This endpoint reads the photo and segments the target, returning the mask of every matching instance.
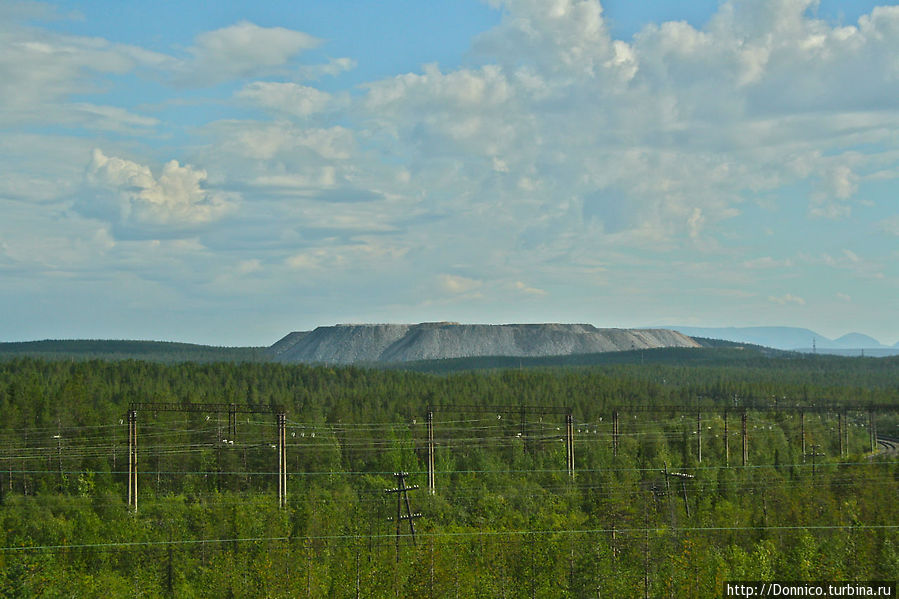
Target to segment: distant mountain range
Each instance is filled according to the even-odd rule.
[[[438,322],[417,324],[356,324],[317,327],[314,331],[290,333],[269,348],[272,359],[282,362],[325,363],[394,363],[424,360],[477,357],[482,356],[536,357],[624,351],[668,347],[700,347],[699,343],[687,336],[671,330],[653,329],[600,329],[588,324],[523,324],[493,325]]]
[[[692,337],[702,337],[754,344],[779,349],[806,352],[830,353],[844,355],[860,355],[862,351],[871,356],[899,355],[899,343],[889,347],[870,336],[859,333],[850,333],[833,340],[807,328],[787,327],[708,327],[670,326],[666,327]]]

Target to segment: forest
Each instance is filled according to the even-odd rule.
[[[0,596],[26,597],[720,597],[727,580],[896,580],[899,564],[899,462],[873,438],[899,438],[899,360],[813,356],[753,356],[685,361],[677,355],[630,352],[630,359],[608,364],[446,369],[440,374],[410,370],[273,364],[262,361],[224,362],[11,358],[0,360]],[[186,411],[138,410],[138,507],[129,506],[127,411],[136,402],[176,403]],[[286,507],[278,507],[277,413],[286,414]],[[428,411],[433,415],[435,493],[428,492]],[[203,404],[233,404],[259,408],[232,418],[224,411],[189,409]],[[575,472],[566,465],[566,415],[571,410]],[[401,485],[416,486],[405,493],[387,492]]]

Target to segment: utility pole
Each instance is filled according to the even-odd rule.
[[[228,439],[233,442],[236,441],[237,408],[236,404],[232,403],[229,405],[228,418]]]
[[[697,433],[697,450],[698,462],[701,463],[702,461],[702,432],[701,411],[697,411],[696,429]]]
[[[748,442],[747,419],[747,412],[744,410],[741,415],[742,441],[742,465],[746,467],[748,460]]]
[[[279,507],[286,507],[287,489],[286,426],[286,413],[283,406],[279,405],[260,406],[247,404],[203,403],[145,402],[130,402],[128,411],[129,445],[129,508],[133,505],[136,512],[137,494],[137,413],[141,409],[150,413],[162,412],[182,412],[228,414],[229,435],[233,438],[228,440],[229,447],[236,436],[237,414],[242,413],[258,413],[273,414],[277,415],[278,445],[272,445],[272,450],[277,448],[279,466],[278,475]],[[221,420],[217,418],[217,432],[216,453],[220,451],[220,442],[224,440],[220,428]]]
[[[286,474],[286,415],[283,411],[277,414],[278,436],[279,470],[278,482],[279,504],[280,509],[286,507],[287,503]]]
[[[408,495],[408,491],[419,489],[418,485],[406,486],[404,478],[408,476],[408,472],[397,472],[393,474],[397,480],[397,487],[392,489],[385,489],[385,493],[396,493],[397,497],[396,518],[388,517],[388,521],[395,521],[396,525],[396,561],[399,562],[400,550],[401,522],[406,519],[409,523],[413,545],[416,545],[414,523],[414,519],[422,516],[421,512],[412,513],[411,506]],[[402,515],[402,510],[403,504],[405,504],[406,514]]]
[[[812,466],[813,476],[817,475],[816,474],[816,457],[822,457],[826,455],[818,451],[821,446],[818,444],[814,444],[810,446],[812,451],[808,455],[812,460]]]
[[[650,585],[649,576],[649,555],[650,551],[649,536],[649,527],[648,500],[644,495],[644,545],[643,549],[644,557],[643,563],[644,569],[643,581],[644,599],[649,599],[649,589]]]
[[[684,505],[687,518],[690,518],[690,512],[686,488],[686,481],[694,478],[694,475],[678,472],[672,472],[668,471],[666,463],[665,468],[662,472],[665,476],[666,480],[666,491],[670,491],[670,486],[668,483],[668,477],[674,477],[680,479],[681,481]]]
[[[127,414],[129,434],[129,464],[128,487],[128,503],[129,509],[133,509],[134,513],[137,513],[138,506],[137,499],[138,484],[137,476],[138,472],[137,427],[137,414],[136,410],[129,410]]]
[[[869,410],[869,426],[870,446],[870,450],[872,453],[876,451],[876,428],[874,412],[873,410]]]
[[[806,456],[806,446],[805,423],[805,412],[800,410],[801,439],[801,452],[803,456],[803,462],[805,462]]]
[[[728,412],[725,408],[723,415],[724,425],[724,438],[725,460],[725,466],[729,468],[729,444],[728,421]]]
[[[57,434],[53,436],[57,442],[58,465],[59,477],[59,489],[61,493],[63,491],[64,481],[62,465],[61,460],[61,424],[58,418],[57,425]]]
[[[612,431],[613,451],[613,456],[618,456],[619,442],[619,413],[616,409],[613,413]]]
[[[669,510],[669,514],[671,519],[671,525],[674,526],[674,511],[672,503],[671,504],[670,487],[669,474],[668,469],[667,462],[665,462],[663,471],[666,488],[665,489],[666,497]]]
[[[843,430],[844,424],[844,415],[841,411],[838,415],[838,435],[839,443],[838,441],[840,459],[844,456]]]
[[[428,491],[431,495],[435,494],[436,487],[435,482],[435,458],[433,412],[429,406],[427,414],[427,465]]]
[[[575,469],[574,460],[573,415],[569,412],[566,416],[566,438],[567,460],[567,466],[569,477],[574,479],[574,473]]]
[[[845,411],[843,414],[844,430],[843,429],[845,439],[844,446],[845,455],[848,457],[850,452],[849,439],[849,428],[848,415]]]

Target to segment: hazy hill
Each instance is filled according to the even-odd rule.
[[[872,337],[859,333],[850,333],[840,337],[833,342],[839,348],[849,349],[864,348],[883,348],[888,347]]]
[[[681,333],[662,329],[599,329],[588,324],[526,324],[492,325],[464,324],[442,322],[417,324],[362,324],[319,327],[312,331],[291,333],[274,344],[268,351],[275,360],[283,362],[328,363],[387,363],[484,356],[537,357],[622,351],[667,347],[699,347],[698,343]]]
[[[870,336],[858,333],[849,333],[837,339],[831,339],[812,330],[795,327],[723,327],[719,328],[709,327],[671,326],[670,328],[692,337],[704,337],[752,344],[779,349],[807,352],[817,351],[821,353],[857,354],[863,349],[870,355],[888,355],[896,353],[889,347]],[[899,348],[898,342],[893,348]]]

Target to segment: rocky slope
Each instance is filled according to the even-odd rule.
[[[372,363],[483,356],[503,356],[530,357],[618,351],[664,347],[699,347],[698,343],[681,333],[664,329],[599,329],[588,324],[536,324],[474,325],[442,322],[415,324],[354,324],[319,327],[312,331],[290,333],[270,347],[268,351],[275,360],[283,362],[324,363]]]

